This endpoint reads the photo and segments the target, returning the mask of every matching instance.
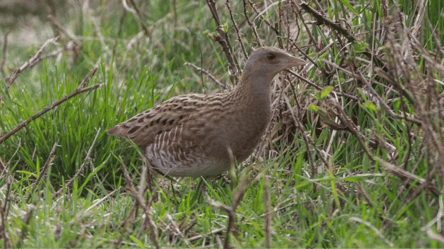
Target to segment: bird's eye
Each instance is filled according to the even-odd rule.
[[[272,53],[269,53],[267,56],[267,57],[269,60],[273,60],[276,56]]]

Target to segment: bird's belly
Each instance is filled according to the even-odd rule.
[[[221,174],[230,168],[230,163],[213,157],[207,156],[204,152],[202,148],[185,153],[185,151],[179,150],[174,153],[169,153],[164,150],[154,150],[154,145],[149,145],[146,149],[146,155],[152,167],[165,175],[177,177],[178,176],[182,177],[189,176],[193,177],[208,176],[213,176]]]

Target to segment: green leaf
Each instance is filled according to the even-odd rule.
[[[215,34],[214,32],[210,32],[209,30],[205,30],[204,32],[203,30],[203,34],[211,40],[214,40]]]
[[[356,42],[352,44],[352,47],[356,55],[357,54],[365,52],[366,48],[368,47],[367,44],[360,42]]]
[[[331,86],[327,86],[326,88],[325,86],[320,95],[320,99],[324,99],[333,89],[333,87]]]
[[[341,0],[339,1],[343,4],[349,9],[357,16],[359,16],[359,12],[354,9],[351,5],[350,3],[345,0]]]
[[[363,179],[370,179],[376,177],[384,177],[387,175],[380,173],[376,173],[372,174],[361,174],[349,176],[347,177],[339,178],[339,180],[347,181],[348,182],[352,182],[363,181]]]
[[[310,111],[317,112],[319,111],[319,107],[314,105],[310,105],[307,109]]]
[[[140,248],[146,248],[146,246],[139,240],[133,235],[130,236],[131,240],[132,240],[139,245]]]
[[[374,112],[375,110],[376,112],[376,106],[370,102],[367,102],[365,106],[370,110]]]
[[[228,33],[229,27],[228,23],[226,22],[222,24],[221,27],[224,33]]]

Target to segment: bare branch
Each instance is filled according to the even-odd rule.
[[[215,1],[213,0],[206,0],[214,19],[216,22],[217,30],[219,34],[219,36],[215,36],[213,37],[215,41],[219,42],[220,46],[221,45],[228,60],[230,70],[236,80],[236,83],[239,79],[238,78],[239,71],[238,73],[238,66],[235,62],[235,59],[232,52],[230,43],[227,34],[222,30],[222,26],[216,6]]]
[[[76,90],[70,94],[60,99],[49,106],[45,108],[30,118],[24,121],[9,132],[0,138],[0,144],[4,142],[4,141],[23,128],[31,122],[47,112],[55,108],[59,105],[72,98],[79,94],[93,90],[101,86],[103,84],[98,84],[90,87],[82,88],[87,82],[90,77],[94,76],[95,73],[98,67],[94,67],[90,73],[91,74],[87,75]]]
[[[48,40],[47,40],[37,52],[37,53],[32,56],[31,59],[26,62],[19,68],[14,70],[14,71],[10,77],[9,76],[7,82],[6,87],[8,88],[12,85],[21,72],[30,67],[30,65],[34,64],[40,57],[45,48],[50,44],[54,43],[58,38],[59,37],[55,37]]]
[[[7,231],[6,230],[6,225],[8,214],[10,202],[10,193],[12,181],[12,176],[8,176],[7,181],[6,179],[7,189],[6,194],[4,200],[3,199],[4,203],[0,200],[0,237],[3,238],[4,244],[4,248],[12,248],[12,242]],[[2,206],[3,203],[3,208]]]
[[[257,44],[261,47],[263,46],[263,43],[260,38],[257,32],[256,27],[254,24],[254,22],[252,23],[249,18],[247,13],[246,6],[246,0],[243,0],[243,7],[244,15],[249,26],[253,32],[254,35],[256,39]]]
[[[264,196],[263,196],[265,203],[264,213],[265,215],[265,246],[266,248],[270,248],[271,243],[271,239],[272,219],[271,204],[271,200],[269,192],[269,181],[267,176],[265,176],[264,179]]]
[[[148,28],[141,14],[141,12],[138,7],[134,1],[135,0],[130,0],[130,1],[135,9],[137,20],[138,18],[140,25],[141,23],[142,28],[144,31],[146,36],[149,37],[150,37],[151,33]]]
[[[2,53],[2,57],[0,63],[0,72],[5,80],[6,82],[6,77],[4,69],[7,56],[7,52],[8,36],[10,34],[11,30],[10,30],[5,34],[4,39]]]
[[[291,70],[287,69],[284,71],[286,71],[297,77],[299,79],[300,79],[318,90],[322,90],[322,87],[317,85],[314,83],[308,80],[301,76],[297,73]],[[330,94],[346,97],[353,100],[357,100],[359,99],[355,96],[342,92],[335,91],[331,91]]]
[[[345,37],[346,37],[349,42],[353,42],[357,39],[351,35],[348,30],[345,29],[338,24],[325,17],[320,13],[311,7],[306,3],[304,2],[299,5],[303,8],[303,9],[313,15],[316,19],[318,23],[318,25],[323,24],[324,24],[332,28],[337,31]]]
[[[418,182],[421,184],[426,184],[426,180],[411,173],[406,171],[401,168],[383,160],[372,153],[363,140],[364,139],[363,135],[359,133],[356,126],[353,122],[345,113],[341,106],[334,100],[332,100],[338,112],[338,116],[342,123],[348,127],[350,132],[356,137],[363,148],[369,157],[373,162],[378,162],[380,166],[384,168],[390,173],[410,183],[414,182]],[[437,195],[441,194],[436,185],[429,183],[428,188],[430,191]]]
[[[149,213],[150,209],[150,205],[145,205],[141,195],[138,194],[138,192],[134,186],[133,182],[129,174],[126,166],[123,162],[121,158],[120,157],[121,167],[123,171],[124,175],[124,176],[128,185],[128,189],[131,195],[135,198],[137,205],[141,206],[143,208],[145,217],[145,221],[142,223],[144,224],[146,223],[151,233],[150,238],[150,239],[156,248],[157,249],[161,248],[160,247],[157,238],[157,233],[155,224],[151,217]]]
[[[248,57],[247,52],[246,54],[245,48],[243,44],[238,26],[234,18],[230,5],[230,0],[226,0],[226,5],[229,11],[232,23],[233,23],[236,33],[238,41],[241,46],[245,59],[249,58]]]
[[[228,87],[215,78],[212,74],[205,70],[199,67],[198,67],[191,63],[187,62],[186,61],[185,65],[192,68],[197,70],[201,72],[211,79],[214,82],[220,87],[226,90],[228,89]]]
[[[28,195],[26,199],[26,202],[29,203],[29,201],[33,193],[37,187],[40,181],[43,177],[44,176],[49,165],[51,165],[53,160],[54,159],[57,146],[57,143],[54,143],[53,147],[47,159],[47,160],[42,168],[40,173],[33,185],[34,185],[32,189]]]
[[[363,81],[372,94],[377,98],[379,103],[380,103],[384,110],[388,112],[391,117],[398,119],[404,119],[418,125],[422,125],[422,122],[419,120],[402,115],[398,114],[395,114],[390,108],[383,100],[381,96],[378,95],[378,94],[368,81],[365,78],[359,70],[359,75],[355,75],[362,81]]]
[[[76,37],[76,36],[67,31],[55,18],[54,16],[50,15],[48,17],[54,26],[62,33],[71,40],[78,45],[82,45],[81,44]]]

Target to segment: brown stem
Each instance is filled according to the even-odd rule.
[[[238,75],[239,74],[237,65],[235,62],[227,34],[222,29],[222,27],[218,13],[215,2],[214,0],[206,0],[212,14],[213,18],[216,22],[216,30],[218,31],[219,35],[220,36],[215,36],[213,37],[215,41],[219,42],[220,46],[221,45],[228,60],[229,66],[230,69],[235,78],[236,82],[239,80]]]
[[[252,31],[256,39],[257,44],[261,47],[263,46],[263,43],[260,38],[258,34],[257,33],[256,27],[255,27],[254,23],[251,22],[248,16],[246,9],[246,0],[243,0],[243,7],[244,15],[248,24]]]
[[[136,13],[136,16],[139,21],[140,25],[141,23],[142,28],[144,31],[146,36],[149,37],[151,33],[148,28],[144,21],[139,8],[134,1],[135,0],[130,0],[132,4],[135,9]]]
[[[248,57],[247,52],[246,54],[245,48],[243,44],[238,26],[234,18],[230,5],[230,0],[226,0],[226,5],[229,11],[231,19],[232,22],[236,31],[237,38],[239,43],[241,46],[245,59],[249,58]]]

